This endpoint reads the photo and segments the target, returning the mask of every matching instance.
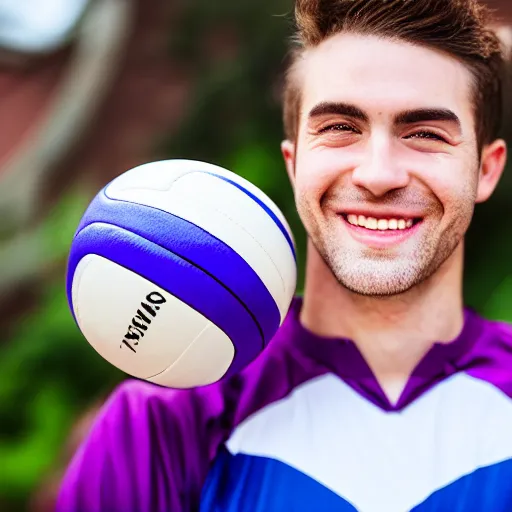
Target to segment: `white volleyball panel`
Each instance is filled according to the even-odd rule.
[[[79,326],[85,337],[97,352],[109,362],[126,373],[139,378],[147,379],[161,373],[181,358],[193,342],[211,323],[208,319],[164,290],[135,273],[111,261],[96,255],[87,255],[78,265],[73,282],[72,293],[75,314]],[[210,353],[204,352],[203,357],[208,358]]]
[[[218,381],[225,375],[233,360],[235,353],[234,346],[226,334],[213,324],[211,322],[196,338],[190,346],[174,364],[162,373],[146,380],[157,384],[174,388],[188,388],[208,385]]]
[[[119,193],[124,191],[144,189],[159,191],[165,191],[169,189],[174,181],[184,174],[191,172],[187,166],[169,165],[169,161],[159,161],[140,165],[120,175],[107,186],[107,196],[114,198]]]
[[[260,189],[252,183],[236,174],[219,167],[216,167],[215,173],[228,179],[240,185],[260,200],[272,211],[281,222],[286,229],[293,242],[294,240],[293,234],[286,219],[280,209],[268,195],[267,195]]]
[[[265,204],[276,216],[283,224],[287,230],[292,240],[293,240],[293,235],[286,219],[277,205],[273,202],[271,198],[265,194],[262,190],[249,181],[233,172],[227,170],[221,167],[201,162],[192,162],[193,165],[187,164],[190,165],[192,171],[197,171],[210,172],[226,178],[240,185],[247,190]],[[178,165],[184,165],[185,160],[177,161],[182,163]]]
[[[108,197],[122,199],[117,195],[123,192],[144,189],[166,191],[171,187],[172,183],[184,175],[199,169],[208,172],[214,172],[217,167],[210,164],[191,160],[163,160],[140,165],[122,174],[112,181],[107,187],[106,192]]]

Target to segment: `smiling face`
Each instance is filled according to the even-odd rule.
[[[302,89],[302,101],[296,142],[283,143],[283,152],[294,187],[299,214],[312,242],[339,282],[347,288],[361,295],[382,296],[403,293],[433,275],[461,243],[472,218],[475,202],[487,199],[496,185],[501,172],[505,149],[501,142],[487,147],[481,161],[477,146],[471,73],[465,66],[447,55],[419,46],[368,36],[337,34],[306,53],[296,72]]]

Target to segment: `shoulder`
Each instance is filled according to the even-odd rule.
[[[480,355],[484,354],[490,359],[498,359],[504,362],[512,356],[512,325],[507,322],[488,319],[475,313],[479,327],[476,337],[476,342],[473,349],[474,353]]]
[[[215,447],[222,435],[222,430],[212,431],[205,436],[209,423],[222,415],[222,397],[216,387],[200,393],[193,390],[178,391],[162,388],[142,381],[130,380],[123,383],[114,390],[98,414],[89,434],[76,453],[66,473],[61,486],[57,510],[64,512],[87,510],[133,511],[190,510],[199,498],[200,489]]]
[[[119,385],[112,393],[105,405],[99,420],[105,427],[114,426],[119,423],[127,423],[129,427],[139,430],[145,428],[149,422],[155,421],[169,425],[177,421],[198,419],[202,416],[208,416],[221,414],[223,406],[223,400],[221,390],[217,384],[204,389],[178,390],[162,387],[148,382],[136,380],[127,380]]]
[[[467,373],[471,376],[486,382],[512,398],[512,325],[506,322],[490,320],[478,316],[480,327],[475,343],[464,359],[464,365]]]
[[[223,415],[226,406],[223,387],[219,383],[203,388],[180,390],[166,388],[148,382],[130,379],[123,382],[113,391],[99,413],[90,436],[109,441],[108,450],[114,450],[118,448],[126,453],[133,452],[134,456],[140,456],[139,448],[154,443],[164,446],[170,443],[178,445],[184,449],[188,448],[187,443],[196,443],[206,425],[210,425],[217,418]],[[124,432],[124,438],[118,442],[120,432]],[[127,444],[127,438],[134,442]]]

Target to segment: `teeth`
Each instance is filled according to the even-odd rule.
[[[367,218],[366,221],[365,227],[368,229],[373,230],[377,230],[378,226],[378,224],[377,219],[373,218],[369,217],[371,218]]]
[[[412,219],[378,219],[371,217],[366,217],[362,215],[358,215],[351,214],[346,217],[348,221],[351,225],[363,227],[370,230],[378,230],[382,231],[393,230],[403,230],[411,228],[414,223]]]
[[[382,219],[378,221],[377,228],[378,230],[382,230],[383,231],[388,230],[388,221],[383,219]]]

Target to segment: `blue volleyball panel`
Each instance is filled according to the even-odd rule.
[[[75,238],[70,255],[68,266],[67,286],[68,300],[73,311],[72,294],[73,279],[77,266],[83,257],[90,254],[98,255],[116,263],[138,274],[176,297],[200,313],[220,328],[231,340],[235,348],[235,358],[226,376],[236,373],[254,359],[261,351],[264,345],[259,327],[239,299],[212,277],[170,251],[129,231],[111,225],[96,223],[85,227]]]
[[[262,332],[267,344],[275,334],[280,324],[280,315],[278,307],[272,296],[257,274],[243,258],[226,244],[203,229],[184,219],[150,206],[110,199],[102,191],[93,201],[81,221],[77,233],[89,225],[96,222],[115,225],[134,233],[170,251],[210,274],[234,294],[247,308],[254,317]]]

